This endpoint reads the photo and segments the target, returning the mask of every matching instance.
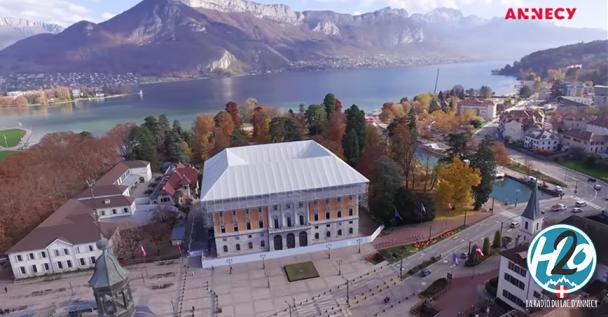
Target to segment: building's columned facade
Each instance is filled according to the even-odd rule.
[[[359,233],[359,206],[365,204],[368,180],[329,151],[313,141],[294,142],[231,148],[217,154],[205,164],[201,194],[201,205],[208,227],[212,228],[218,257],[223,257],[289,249],[356,237]],[[258,158],[271,152],[268,158]]]

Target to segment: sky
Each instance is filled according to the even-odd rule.
[[[573,20],[559,22],[555,24],[574,27],[588,27],[608,29],[608,1],[604,0],[256,0],[261,3],[285,3],[297,11],[310,10],[330,10],[345,13],[358,14],[373,11],[388,6],[407,9],[411,13],[424,13],[438,7],[447,7],[459,9],[466,15],[473,14],[483,17],[504,17],[508,7],[575,7],[577,10]],[[26,18],[68,26],[73,23],[83,20],[88,20],[94,22],[102,22],[124,11],[137,4],[140,0],[0,0],[0,16]]]

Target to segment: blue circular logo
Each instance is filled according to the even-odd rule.
[[[571,225],[559,224],[544,229],[535,236],[529,246],[527,260],[528,269],[535,282],[542,288],[549,292],[563,295],[575,292],[585,286],[594,275],[597,259],[596,251],[590,238],[580,229]]]

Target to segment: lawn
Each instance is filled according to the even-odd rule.
[[[608,170],[604,169],[596,168],[591,168],[585,167],[583,163],[578,161],[570,160],[566,160],[564,161],[560,161],[559,164],[582,173],[585,174],[608,181]]]
[[[15,154],[17,152],[11,151],[0,151],[0,161],[4,160],[5,159],[11,155]]]
[[[22,139],[26,132],[25,130],[19,129],[8,129],[4,130],[0,130],[0,145],[4,147],[13,147],[19,144],[20,140]]]
[[[292,282],[302,280],[319,277],[319,275],[313,263],[309,261],[310,262],[305,262],[287,265],[284,268],[286,274],[289,282]]]
[[[400,257],[406,258],[410,255],[417,252],[419,250],[413,246],[408,244],[379,250],[378,252],[390,263],[398,262],[402,258]]]

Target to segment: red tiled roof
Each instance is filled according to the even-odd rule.
[[[96,181],[96,185],[113,185],[119,177],[123,175],[126,171],[132,168],[141,168],[145,167],[149,165],[149,163],[145,161],[122,161],[117,164],[105,174]]]
[[[173,172],[169,177],[163,186],[162,193],[170,195],[174,195],[177,189],[183,186],[188,186],[193,189],[195,188],[198,181],[198,171],[192,167],[178,164],[176,168]]]

